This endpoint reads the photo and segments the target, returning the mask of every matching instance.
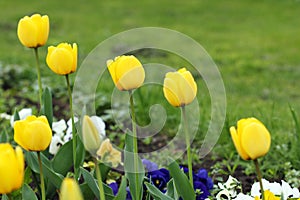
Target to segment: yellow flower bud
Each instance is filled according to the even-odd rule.
[[[50,144],[52,137],[52,131],[45,116],[35,117],[37,116],[29,116],[24,120],[20,120],[15,122],[14,127],[14,139],[16,143],[17,143],[26,150],[29,151],[42,151],[46,149]]]
[[[117,167],[121,162],[121,152],[114,148],[113,147],[109,139],[105,139],[101,144],[101,145],[97,152],[97,155],[101,158],[102,162],[107,163],[111,163],[112,165],[112,167]]]
[[[19,20],[18,26],[17,29],[17,34],[20,41],[23,45],[30,48],[34,48],[42,46],[46,43],[48,38],[49,32],[49,19],[47,15],[46,15],[35,14],[30,17],[26,16]]]
[[[71,178],[65,178],[62,183],[61,187],[60,196],[60,200],[83,200],[83,197],[80,189],[79,186],[75,180]]]
[[[6,143],[2,143],[1,145],[0,143],[0,175],[1,179],[0,184],[0,194],[6,194],[10,193],[14,190],[18,189],[22,186],[24,174],[24,158],[23,153],[20,147],[16,147],[15,151],[12,146],[10,144]]]
[[[125,90],[130,90],[135,89],[139,87],[143,84],[145,77],[145,72],[143,67],[139,60],[134,56],[132,55],[128,56],[122,55],[124,56],[120,56],[116,57],[114,61],[112,60],[108,60],[107,62],[107,66],[114,83],[118,89],[122,91]]]
[[[61,43],[56,47],[52,46],[48,47],[48,52],[46,58],[46,60],[47,64],[52,71],[57,74],[62,75],[70,74],[76,71],[77,65],[77,44],[73,42],[73,46],[67,43]]]
[[[178,107],[186,105],[192,102],[196,96],[197,92],[197,86],[191,73],[184,68],[182,68],[175,72],[168,72],[165,76],[163,88],[164,95],[168,102],[173,106]]]
[[[249,118],[245,119],[242,119],[237,122],[237,130],[235,127],[231,127],[230,130],[231,136],[235,146],[240,156],[245,160],[254,160],[265,155],[269,150],[271,142],[271,139],[270,134],[266,127],[258,120],[254,118]]]
[[[89,151],[92,156],[95,156],[97,151],[99,148],[101,143],[101,139],[98,131],[94,124],[89,116],[85,115],[83,119],[82,128],[82,138],[84,146],[87,151]]]

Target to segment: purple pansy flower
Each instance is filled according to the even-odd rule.
[[[109,184],[109,186],[112,190],[114,195],[115,195],[115,197],[118,192],[118,184],[115,182],[113,182]]]
[[[153,171],[158,170],[158,165],[156,163],[152,162],[151,161],[146,159],[142,159],[142,162],[147,172],[149,172]]]
[[[164,168],[161,168],[161,169],[154,171],[149,172],[147,175],[147,176],[150,180],[152,184],[156,186],[157,188],[163,192],[165,192],[167,185],[170,179],[170,175],[168,170]]]

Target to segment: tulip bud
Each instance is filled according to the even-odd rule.
[[[145,72],[143,67],[139,60],[134,56],[132,55],[128,56],[122,55],[124,56],[120,56],[116,57],[114,61],[112,60],[108,60],[107,62],[107,66],[114,83],[118,89],[122,91],[125,90],[130,90],[135,89],[139,87],[143,84],[145,77]]]
[[[48,38],[49,32],[49,19],[47,15],[42,16],[39,14],[35,14],[30,17],[26,16],[21,19],[20,20],[18,24],[17,33],[19,39],[22,44],[27,47],[32,48],[36,48],[45,45],[46,42]]]
[[[22,186],[24,174],[24,158],[23,153],[20,147],[16,147],[15,151],[12,146],[10,144],[6,143],[2,143],[1,145],[0,143],[0,175],[1,179],[0,184],[0,194],[6,194],[10,193],[14,190],[18,189]]]
[[[82,138],[84,146],[87,151],[89,151],[92,156],[95,156],[97,151],[100,146],[101,142],[101,139],[98,131],[96,127],[93,122],[89,116],[85,115],[83,119],[82,130]]]
[[[69,178],[65,178],[62,183],[61,187],[60,196],[60,200],[83,200],[83,197],[79,187],[77,183],[74,179]]]
[[[48,47],[48,53],[46,59],[47,64],[52,71],[57,74],[61,75],[65,75],[70,74],[76,71],[77,65],[77,44],[73,42],[73,46],[67,43],[61,43],[56,47],[52,46]]]
[[[240,156],[245,160],[254,160],[265,155],[269,150],[271,142],[271,139],[270,134],[265,126],[258,120],[254,118],[249,118],[245,119],[242,119],[237,122],[237,130],[235,127],[231,127],[230,130],[231,136],[235,146]]]
[[[52,137],[52,131],[50,127],[46,117],[44,116],[37,117],[35,116],[29,116],[24,120],[20,120],[15,122],[14,127],[14,139],[16,143],[17,143],[26,150],[29,151],[42,151],[46,149],[50,144]]]
[[[113,148],[112,144],[111,144],[109,139],[105,139],[101,144],[100,148],[98,149],[97,154],[101,159],[102,162],[107,163],[111,163],[112,165],[112,167],[117,167],[121,162],[121,152]]]
[[[168,72],[165,77],[163,89],[164,95],[168,102],[173,106],[178,107],[186,105],[192,102],[196,96],[197,92],[197,86],[191,73],[184,68],[181,68],[181,69],[175,72]]]

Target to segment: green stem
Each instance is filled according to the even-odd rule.
[[[70,82],[68,74],[66,76],[65,74],[67,84],[69,99],[70,112],[72,124],[72,132],[73,156],[73,165],[74,169],[75,179],[76,181],[78,178],[78,171],[76,165],[76,145],[77,147],[76,134],[75,125],[73,109],[72,92],[70,84]]]
[[[190,142],[190,138],[188,128],[188,124],[186,116],[186,111],[185,106],[183,106],[181,107],[182,111],[182,115],[183,123],[185,134],[186,144],[187,150],[188,166],[188,170],[190,185],[191,183],[192,188],[194,188],[193,183],[193,175],[192,162],[191,153]]]
[[[265,200],[264,189],[263,190],[262,177],[261,172],[259,166],[258,160],[256,159],[255,158],[254,162],[256,170],[257,175],[260,185],[262,197],[262,200]]]
[[[38,52],[38,47],[34,48],[34,49],[36,61],[37,76],[38,78],[39,94],[39,99],[40,107],[41,109],[42,103],[42,88],[41,77],[40,66]]]
[[[96,173],[98,184],[99,190],[100,200],[105,200],[105,196],[103,184],[102,180],[102,176],[99,168],[98,162],[96,158],[94,158],[94,161],[96,169]]]
[[[40,153],[39,151],[37,152],[39,165],[40,171],[40,176],[41,186],[42,200],[46,200],[45,191],[44,177],[43,176],[42,163]]]
[[[11,193],[10,194],[3,194],[3,196],[6,195],[7,199],[9,200],[13,200]],[[2,199],[3,199],[3,198],[2,197]]]
[[[134,163],[134,167],[135,177],[136,185],[135,183],[136,189],[135,199],[139,199],[139,190],[138,183],[137,185],[139,179],[138,174],[138,148],[137,137],[136,124],[136,120],[134,106],[133,95],[131,90],[129,91],[130,99],[131,114],[132,122],[132,130],[133,136],[132,134],[133,140],[133,145]]]

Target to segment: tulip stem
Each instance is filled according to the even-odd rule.
[[[45,200],[46,199],[45,192],[45,187],[43,173],[42,167],[42,163],[40,153],[40,151],[37,152],[39,165],[40,170],[40,174],[41,190],[42,200]]]
[[[34,48],[34,49],[36,61],[37,76],[38,78],[39,94],[39,98],[40,108],[41,110],[42,102],[42,88],[41,77],[40,66],[38,52],[38,47]]]
[[[103,184],[102,180],[102,176],[99,168],[98,162],[96,158],[94,158],[95,167],[96,169],[96,173],[98,184],[99,190],[100,200],[105,200],[105,196]]]
[[[76,134],[75,125],[73,109],[72,92],[69,77],[67,73],[66,76],[65,74],[67,84],[69,99],[70,112],[72,124],[72,135],[73,153],[73,164],[74,170],[75,178],[76,182],[78,178],[78,170],[76,166],[76,145],[77,147]]]
[[[135,180],[136,184],[134,185],[136,186],[135,191],[136,191],[135,198],[138,199],[139,199],[139,187],[137,183],[139,182],[138,165],[138,148],[137,137],[136,124],[136,120],[134,107],[133,94],[131,90],[129,91],[130,99],[131,114],[132,122],[132,126],[133,148],[134,164]]]
[[[265,200],[264,189],[263,190],[262,177],[261,172],[259,166],[258,160],[256,159],[254,159],[255,168],[256,168],[257,175],[260,185],[262,197],[262,200]]]
[[[192,162],[191,153],[190,142],[190,138],[188,128],[188,123],[186,115],[186,111],[185,106],[183,106],[181,107],[182,113],[183,124],[184,128],[186,141],[187,151],[188,164],[188,168],[189,180],[192,187],[194,190],[193,181],[193,175]]]

